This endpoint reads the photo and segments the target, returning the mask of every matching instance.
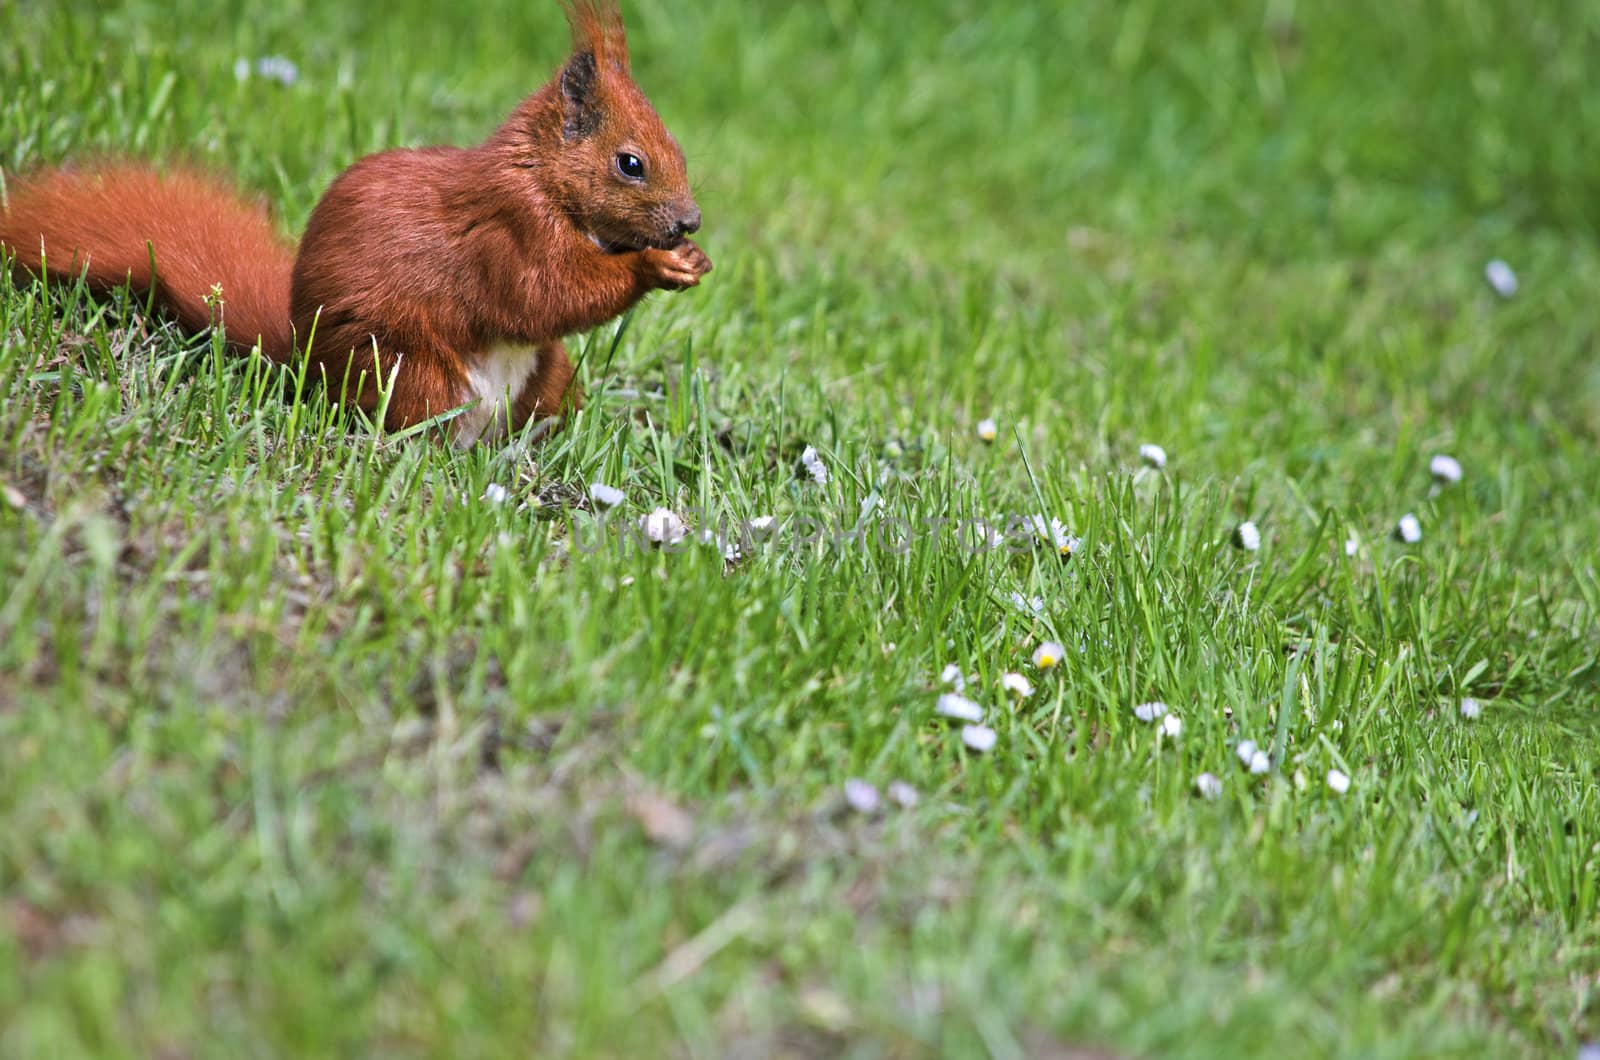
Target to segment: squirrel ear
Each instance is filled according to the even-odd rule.
[[[559,77],[562,102],[563,134],[566,139],[580,139],[594,133],[600,124],[601,112],[597,96],[598,72],[594,53],[582,50],[571,57]]]

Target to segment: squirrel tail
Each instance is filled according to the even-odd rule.
[[[141,293],[150,293],[191,333],[222,323],[232,348],[249,351],[259,340],[263,352],[274,361],[287,362],[294,348],[289,303],[294,250],[275,233],[266,210],[245,200],[222,183],[191,170],[156,171],[132,162],[92,168],[44,170],[10,184],[0,211],[0,243],[23,269],[70,280],[84,274],[93,289],[107,291],[126,283]],[[220,303],[215,311],[207,300],[220,288]]]

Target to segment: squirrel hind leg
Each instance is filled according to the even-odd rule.
[[[513,428],[520,430],[530,422],[568,416],[581,409],[583,401],[581,384],[574,378],[574,369],[561,342],[556,341],[540,345],[538,367],[525,382],[513,404]]]

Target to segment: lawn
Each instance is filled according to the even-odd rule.
[[[627,2],[635,74],[687,151],[715,273],[573,343],[590,399],[559,436],[459,454],[420,437],[388,438],[288,379],[117,299],[0,275],[0,1057],[1271,1057],[1572,1056],[1600,1035],[1600,175],[1600,7],[1475,0],[1406,4],[1223,0],[873,3]],[[338,171],[380,147],[479,140],[562,62],[567,36],[555,2],[224,5],[196,0],[23,0],[0,6],[0,165],[6,173],[89,155],[186,156],[229,170],[295,233]],[[939,708],[952,677],[982,711],[994,745],[975,751]],[[629,529],[658,506],[689,521],[687,541],[654,549]],[[1030,531],[1036,515],[1077,538],[1068,556]],[[1515,270],[1514,294],[1485,281],[1495,259]],[[1429,473],[1438,454],[1460,461],[1459,482]],[[590,497],[595,482],[626,494],[610,511]]]

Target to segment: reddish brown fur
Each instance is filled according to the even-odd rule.
[[[157,295],[184,327],[197,332],[215,323],[206,299],[215,285],[222,289],[222,314],[231,342],[247,350],[259,338],[266,354],[280,361],[289,355],[288,283],[293,263],[293,248],[279,239],[264,208],[244,201],[227,187],[194,171],[176,170],[164,174],[132,163],[109,170],[58,169],[12,185],[0,223],[0,240],[21,265],[37,273],[43,256],[55,276],[86,275],[93,288],[102,293],[129,281],[138,290],[149,291],[153,248]]]
[[[701,250],[681,237],[700,223],[680,150],[631,76],[620,14],[607,0],[574,0],[566,5],[574,32],[574,53],[557,77],[531,97],[480,147],[390,151],[363,158],[336,179],[313,212],[293,263],[262,212],[248,207],[217,185],[182,171],[159,177],[141,166],[123,165],[88,173],[58,170],[21,182],[0,222],[0,240],[27,269],[38,270],[42,241],[51,274],[69,274],[74,258],[87,261],[96,285],[149,287],[147,240],[156,246],[158,296],[187,328],[211,324],[204,297],[220,282],[230,340],[248,345],[259,334],[265,354],[282,362],[294,352],[290,328],[336,391],[348,378],[351,398],[370,411],[379,400],[377,381],[398,369],[386,416],[390,428],[411,425],[476,397],[469,380],[497,347],[538,347],[538,366],[513,400],[513,426],[582,401],[560,338],[618,316],[650,290],[691,287],[712,267]],[[629,181],[617,167],[619,151],[644,160],[645,179]]]
[[[619,10],[613,0],[562,0],[573,33],[572,46],[575,54],[590,50],[601,64],[613,64],[623,73],[630,73],[630,63],[624,27]]]

